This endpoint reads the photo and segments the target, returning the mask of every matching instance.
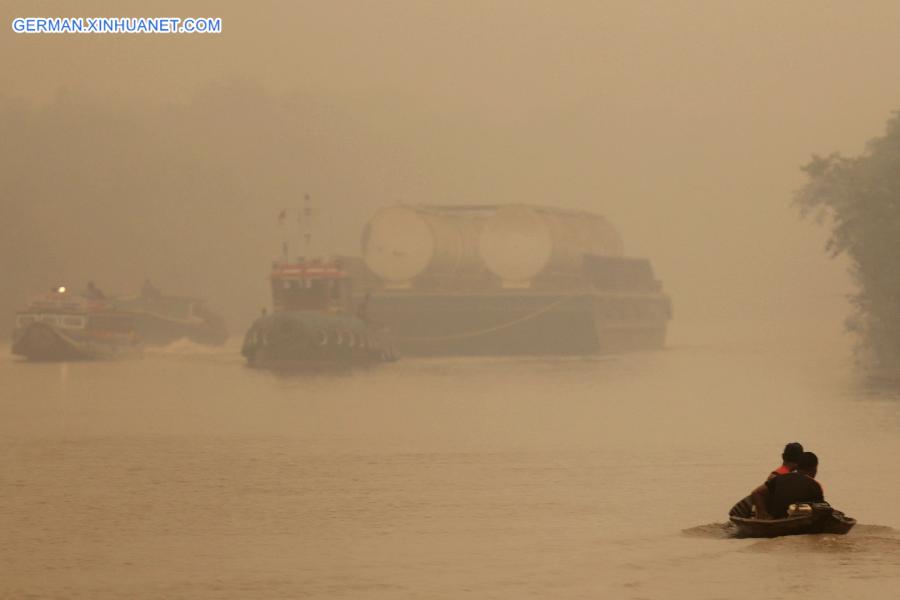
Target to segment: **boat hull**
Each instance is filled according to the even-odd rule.
[[[466,355],[590,355],[656,349],[664,346],[670,307],[668,297],[662,294],[619,294],[594,291],[560,293],[526,290],[460,293],[436,293],[396,290],[373,293],[367,308],[373,321],[388,325],[400,353],[413,356]]]
[[[242,351],[249,366],[277,370],[308,370],[349,368],[375,364],[396,359],[396,355],[385,332],[376,329],[359,319],[344,315],[329,315],[314,311],[288,311],[269,316],[260,317],[253,323],[245,336]]]
[[[183,338],[199,344],[212,345],[223,345],[227,339],[228,332],[223,318],[207,308],[203,301],[192,297],[172,296],[155,293],[131,298],[119,298],[112,300],[116,307],[132,314],[134,330],[144,343],[150,346],[164,346]]]
[[[205,321],[191,322],[169,318],[164,316],[150,313],[138,314],[135,320],[135,328],[138,334],[147,345],[156,346],[168,345],[181,339],[187,339],[194,343],[208,345],[220,345],[224,344],[228,336],[224,323],[216,321]]]
[[[14,334],[12,353],[31,361],[102,360],[124,358],[139,354],[142,349],[134,336],[120,335],[98,335],[80,332],[76,333],[45,323],[36,322],[17,330]]]
[[[764,520],[730,515],[729,519],[736,529],[736,537],[742,537],[767,538],[792,535],[824,533],[835,534],[847,534],[856,523],[855,519],[848,517],[841,512],[833,509],[826,504],[822,505],[816,504],[810,512],[781,519],[772,519]]]

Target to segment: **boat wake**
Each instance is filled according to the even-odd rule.
[[[186,338],[181,338],[165,346],[149,347],[145,349],[145,354],[153,356],[172,356],[176,357],[191,356],[217,356],[234,354],[235,350],[231,339],[222,346],[213,346],[194,342]]]
[[[830,534],[826,533],[783,536],[771,538],[742,538],[750,544],[740,550],[750,552],[795,552],[799,551],[812,552],[882,553],[888,552],[895,556],[900,552],[900,532],[888,526],[857,524],[852,531],[844,535]],[[682,533],[687,536],[711,539],[742,539],[737,537],[737,528],[729,522],[719,522],[706,524],[684,529]]]
[[[713,523],[687,528],[682,530],[683,534],[694,537],[699,537],[713,539],[723,539],[735,537],[736,529],[730,522],[722,522],[720,523]]]

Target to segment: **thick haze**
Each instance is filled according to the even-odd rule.
[[[299,205],[305,191],[329,212],[335,251],[358,252],[359,230],[374,209],[394,202],[427,203],[524,202],[594,210],[609,217],[622,230],[628,254],[649,256],[675,302],[676,322],[704,317],[776,319],[814,312],[839,320],[849,286],[841,263],[829,261],[822,252],[825,230],[798,220],[790,196],[804,181],[798,167],[813,153],[858,152],[900,105],[900,82],[890,67],[900,52],[900,5],[894,2],[824,3],[519,2],[153,2],[144,9],[122,10],[120,2],[4,2],[0,55],[0,242],[0,314],[7,315],[30,294],[63,279],[79,286],[91,278],[110,291],[135,291],[146,275],[167,291],[202,295],[225,314],[237,334],[267,299],[267,261],[279,252],[278,209]],[[16,16],[221,16],[222,35],[16,35],[8,25]]]

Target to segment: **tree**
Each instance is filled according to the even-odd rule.
[[[870,140],[861,156],[848,158],[836,153],[826,157],[816,156],[802,169],[808,176],[807,183],[796,193],[795,200],[803,217],[814,216],[820,224],[829,220],[833,228],[825,249],[833,256],[846,255],[850,260],[850,270],[858,290],[852,298],[854,312],[847,321],[848,329],[859,335],[858,356],[867,367],[900,369],[900,110],[887,121],[885,134]]]

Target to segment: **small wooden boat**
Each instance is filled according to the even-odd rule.
[[[759,519],[732,515],[728,518],[736,528],[736,537],[774,537],[790,535],[823,533],[838,534],[846,534],[856,524],[856,520],[833,508],[828,503],[796,504],[794,509],[790,511],[788,517],[780,519]]]

